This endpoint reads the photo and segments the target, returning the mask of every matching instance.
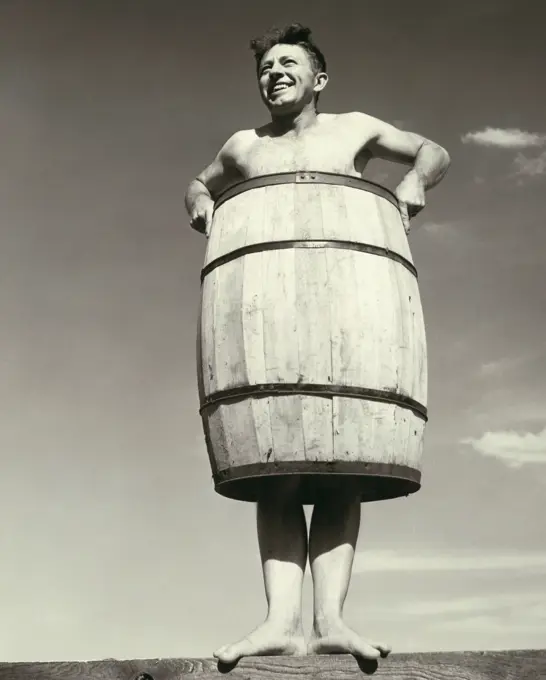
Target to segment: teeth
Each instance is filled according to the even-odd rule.
[[[276,85],[273,89],[274,92],[279,90],[288,88],[290,86],[287,84],[284,84],[280,85]]]

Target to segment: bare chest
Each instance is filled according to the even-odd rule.
[[[359,149],[341,134],[327,133],[323,131],[318,131],[304,136],[273,138],[267,136],[257,137],[243,150],[238,160],[239,170],[245,179],[271,173],[290,172],[301,170],[313,170],[319,172],[332,172],[351,175],[360,175],[361,167],[356,169],[355,162]]]

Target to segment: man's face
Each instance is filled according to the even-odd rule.
[[[264,54],[258,70],[258,78],[261,96],[263,101],[270,110],[287,111],[297,110],[313,100],[316,77],[311,59],[305,49],[298,45],[282,44],[277,44]]]

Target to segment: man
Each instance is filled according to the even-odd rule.
[[[185,201],[192,227],[209,237],[215,198],[231,184],[265,174],[306,170],[328,172],[360,177],[369,159],[378,157],[412,165],[396,191],[405,228],[409,233],[409,219],[424,206],[426,190],[437,184],[446,172],[450,162],[447,152],[441,147],[412,133],[405,132],[363,113],[326,114],[317,112],[317,101],[328,81],[324,56],[310,38],[310,31],[297,23],[283,29],[275,29],[251,43],[256,59],[260,94],[271,115],[271,122],[261,128],[237,132],[227,141],[213,161],[188,187]],[[360,521],[360,500],[351,480],[332,481],[332,493],[314,506],[309,537],[303,508],[297,500],[297,479],[278,480],[275,488],[257,503],[258,534],[268,606],[267,619],[243,640],[220,648],[215,655],[221,662],[232,663],[248,655],[346,653],[369,659],[385,656],[391,651],[388,645],[363,639],[343,622],[342,611],[349,584]],[[302,627],[301,604],[303,579],[308,553],[314,586],[314,615],[311,639],[305,644]]]

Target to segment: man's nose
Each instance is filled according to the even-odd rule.
[[[271,75],[275,75],[276,76],[281,75],[283,74],[283,70],[280,64],[274,64],[271,66],[270,73]]]

